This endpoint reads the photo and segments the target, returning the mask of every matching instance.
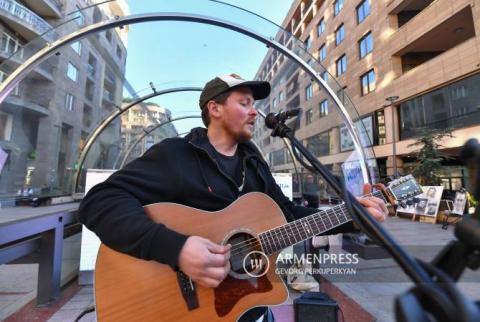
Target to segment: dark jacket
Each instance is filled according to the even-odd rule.
[[[182,247],[188,237],[171,230],[161,224],[156,224],[145,215],[142,206],[159,202],[171,202],[209,211],[221,210],[229,205],[241,195],[250,192],[257,191],[266,193],[276,201],[289,221],[314,213],[317,209],[296,206],[283,195],[280,188],[275,182],[268,167],[253,144],[249,143],[238,145],[244,154],[243,167],[245,175],[244,189],[240,191],[234,181],[221,171],[213,157],[209,155],[207,147],[209,143],[205,128],[197,128],[184,138],[166,139],[148,150],[143,156],[133,161],[117,172],[104,182],[93,187],[84,198],[79,209],[79,220],[98,235],[103,243],[116,250],[147,260],[155,260],[175,268]],[[334,233],[352,230],[352,226],[347,224],[335,229]]]

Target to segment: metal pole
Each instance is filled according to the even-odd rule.
[[[393,165],[393,174],[394,178],[398,178],[398,174],[396,156],[396,128],[397,122],[395,122],[395,109],[393,103],[400,98],[397,96],[391,96],[386,98],[386,100],[390,102],[389,106],[390,106],[392,110],[391,115],[392,113],[392,145]]]

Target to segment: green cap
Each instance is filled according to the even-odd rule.
[[[206,83],[201,93],[199,101],[199,105],[201,109],[212,99],[217,96],[230,90],[237,87],[248,87],[252,90],[253,98],[256,100],[267,98],[270,93],[271,88],[269,83],[265,81],[247,81],[242,78],[236,74],[230,74],[228,75],[218,76]]]

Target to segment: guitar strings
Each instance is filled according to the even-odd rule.
[[[254,237],[238,243],[232,245],[231,251],[231,255],[237,255],[243,252],[245,252],[244,248],[251,248],[255,246],[261,245],[260,237]],[[312,222],[318,227],[317,221],[315,217],[317,215],[328,215],[328,211],[332,211],[334,215],[337,208],[341,209],[344,216],[342,205],[344,207],[344,203],[339,205],[310,215],[306,217],[306,222],[310,227]],[[275,235],[271,235],[272,240],[276,237],[280,242],[279,235],[283,240],[286,244],[286,241],[283,234],[279,232],[277,228],[285,227],[285,229],[289,227],[291,228],[291,232],[295,235],[292,225],[290,223],[283,226],[277,227],[266,231],[262,233],[273,231]],[[380,197],[384,200],[382,193],[380,191],[376,191],[369,194],[362,196],[362,198],[371,196]],[[328,217],[333,226],[337,226],[341,223],[337,216],[333,218],[338,222],[334,223],[332,222],[331,217]],[[300,231],[295,223],[295,226],[302,240],[298,241],[299,242],[305,240],[301,235]],[[274,241],[272,246],[278,246]],[[323,218],[319,216],[319,219],[323,222]],[[304,229],[304,233],[308,234],[308,232]],[[289,243],[293,245],[290,240],[289,238]]]
[[[318,228],[317,220],[315,219],[315,215],[328,214],[328,211],[333,211],[333,214],[335,214],[334,210],[339,207],[342,211],[342,215],[344,209],[341,207],[345,205],[340,203],[340,205],[312,214],[307,217],[307,223],[310,225],[312,222],[316,224]],[[232,250],[236,250],[238,251],[242,248],[249,247],[254,245],[262,244],[258,242],[258,238],[254,238],[256,237],[232,245]],[[276,236],[272,235],[272,237],[284,236],[280,233],[277,233],[276,229],[281,227],[285,227],[292,226],[288,224],[271,229],[264,232],[265,233],[269,231],[274,231],[275,235]],[[383,196],[380,191],[378,191],[365,195],[362,197],[377,196],[381,196],[383,200]],[[340,221],[333,223],[329,217],[328,217],[333,226],[340,224]],[[300,234],[300,232],[297,226],[295,226]],[[337,216],[333,218],[338,220]],[[242,247],[238,248],[239,245],[242,245]],[[304,234],[308,232],[304,230]],[[323,222],[322,216],[320,219]],[[286,239],[282,237],[284,241]],[[290,231],[293,233],[293,230]],[[298,241],[299,242],[302,240]],[[242,251],[238,252],[239,253]]]

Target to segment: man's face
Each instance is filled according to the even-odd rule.
[[[239,143],[248,141],[252,138],[255,121],[258,113],[254,107],[254,100],[251,89],[247,87],[239,87],[241,88],[234,89],[223,105],[221,103],[219,108],[220,114],[220,123],[226,132]]]

